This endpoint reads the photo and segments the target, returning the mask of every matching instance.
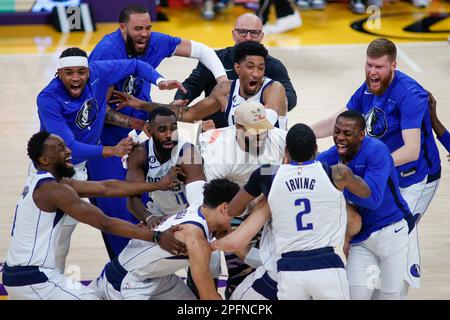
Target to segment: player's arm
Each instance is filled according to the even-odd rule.
[[[419,156],[420,152],[421,130],[420,128],[414,128],[412,129],[408,129],[402,130],[402,136],[404,145],[392,153],[392,155],[396,167],[417,160]]]
[[[334,130],[334,126],[337,118],[339,114],[347,110],[347,108],[342,108],[328,117],[320,121],[315,123],[310,126],[313,131],[315,134],[316,138],[324,138],[332,135]]]
[[[109,107],[108,106],[106,111],[105,118],[105,123],[108,124],[122,127],[140,130],[142,130],[145,124],[145,121],[143,120],[131,117],[116,111]]]
[[[186,99],[189,103],[199,97],[209,84],[216,83],[214,76],[200,61],[196,67],[189,76],[182,84],[186,89],[188,93],[184,93],[180,90],[177,91],[174,100],[184,100]]]
[[[219,250],[227,252],[236,252],[248,247],[249,243],[253,238],[270,218],[271,214],[266,198],[264,196],[257,204],[252,211],[240,225],[237,229],[220,239],[212,242],[210,245],[213,250]],[[227,208],[229,209],[232,204],[232,201]]]
[[[141,144],[133,150],[130,155],[128,159],[128,168],[126,176],[126,181],[134,183],[135,182],[141,183],[145,181],[145,177],[146,173],[144,171],[145,163],[147,160],[147,152],[143,144]],[[151,212],[147,209],[141,199],[141,195],[135,195],[127,198],[127,209],[138,219],[142,221],[146,221],[152,216]]]
[[[361,217],[357,211],[352,205],[347,202],[346,204],[347,212],[347,223],[346,232],[343,251],[345,255],[348,259],[348,255],[350,246],[350,242],[353,237],[354,236],[360,232],[362,226],[362,222]]]
[[[215,51],[202,43],[191,40],[182,39],[180,44],[177,47],[173,55],[185,57],[191,57],[197,59],[209,69],[218,83],[228,80],[227,79],[226,73],[222,64]]]
[[[437,103],[435,99],[431,93],[429,93],[429,108],[433,131],[435,132],[437,138],[450,154],[450,134],[443,124],[441,122],[437,115],[437,113],[436,109]],[[448,155],[449,160],[450,162],[450,155]]]
[[[157,190],[167,190],[180,184],[180,182],[177,178],[177,176],[181,171],[181,169],[177,167],[172,167],[168,174],[161,179],[160,181],[152,183],[142,182],[130,182],[112,179],[100,181],[80,181],[65,178],[61,180],[61,182],[69,185],[78,193],[80,197],[125,197],[129,196],[140,195],[145,192],[151,192]]]
[[[287,70],[283,64],[278,59],[272,58],[271,60],[267,59],[266,72],[267,77],[274,80],[280,82],[283,86],[285,90],[288,103],[288,111],[292,110],[297,104],[297,95],[295,89],[292,84],[288,74]],[[269,61],[271,62],[269,66]]]
[[[178,108],[178,112],[176,112],[177,118],[180,121],[188,122],[192,122],[203,119],[208,116],[213,114],[223,109],[227,102],[227,96],[229,92],[230,88],[230,81],[225,81],[227,82],[218,83],[211,93],[211,95],[201,100],[192,106],[183,108]]]
[[[199,294],[201,300],[222,300],[216,289],[213,278],[210,271],[210,262],[211,250],[203,232],[199,227],[189,224],[184,224],[181,232],[183,235],[182,239],[186,244],[189,257],[189,261],[192,278],[198,290]]]
[[[369,187],[366,183],[362,178],[358,176],[353,174],[352,170],[344,164],[337,164],[331,167],[332,171],[332,175],[333,181],[336,187],[341,191],[345,188],[350,192],[359,197],[363,198],[367,198],[371,196],[371,191]]]
[[[201,205],[203,202],[203,187],[206,182],[206,178],[203,169],[203,163],[201,155],[197,148],[191,144],[186,144],[183,148],[183,154],[179,168],[181,169],[184,176],[184,181],[186,189],[186,197],[189,205]]]
[[[271,85],[266,88],[263,95],[264,104],[269,121],[273,124],[275,124],[279,116],[285,116],[287,112],[287,101],[285,89],[281,83],[275,80]],[[271,116],[270,112],[267,114],[267,109],[277,112]]]

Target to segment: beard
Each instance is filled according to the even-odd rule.
[[[366,84],[370,92],[375,95],[381,95],[386,91],[389,86],[391,82],[391,79],[393,79],[393,73],[395,72],[390,72],[388,76],[384,78],[380,78],[380,88],[377,90],[373,90],[370,85],[370,80],[368,76],[366,74]]]
[[[72,178],[75,174],[76,173],[74,168],[72,167],[70,168],[64,165],[64,163],[57,163],[55,166],[55,172],[57,176],[62,177]]]
[[[171,158],[172,154],[173,149],[174,150],[178,143],[178,141],[172,141],[174,144],[173,148],[169,149],[165,148],[161,142],[154,137],[153,138],[153,142],[155,150],[159,156],[160,156],[164,159],[168,159]]]
[[[135,46],[135,42],[127,32],[126,40],[127,46],[127,48],[132,56],[138,56],[143,54],[147,49],[149,44],[149,39],[144,49],[140,52],[137,51]]]

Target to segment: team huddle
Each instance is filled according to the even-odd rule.
[[[149,12],[141,5],[129,5],[120,12],[118,31],[105,36],[89,55],[79,48],[67,48],[60,56],[57,75],[37,96],[37,108],[41,129],[28,140],[27,151],[31,162],[26,184],[16,207],[2,281],[11,299],[191,300],[196,299],[262,300],[293,299],[305,300],[338,299],[406,299],[409,287],[420,287],[419,222],[438,188],[441,174],[441,164],[434,134],[450,153],[450,135],[436,116],[436,102],[431,94],[412,78],[396,69],[396,46],[383,37],[372,41],[367,48],[365,81],[349,100],[345,108],[316,124],[289,123],[288,114],[296,105],[297,97],[283,63],[270,56],[263,44],[262,21],[254,14],[244,14],[237,19],[232,34],[235,46],[215,51],[203,44],[152,31]],[[110,260],[89,285],[75,285],[64,273],[72,232],[80,222],[101,230]],[[165,79],[156,69],[163,60],[174,55],[198,59],[199,63],[185,82]],[[191,142],[179,134],[178,126],[185,122],[202,121],[202,133]],[[178,90],[173,101],[167,104],[151,102],[151,83],[161,90]],[[317,139],[333,135],[334,145],[327,150],[318,150]],[[228,274],[224,297],[218,293],[218,276]],[[225,254],[226,270],[221,270],[220,253]],[[178,275],[180,270],[187,270],[187,280]],[[335,252],[342,247],[346,260]],[[204,91],[206,97],[191,104]]]

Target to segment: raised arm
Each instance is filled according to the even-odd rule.
[[[280,82],[276,81],[269,86],[265,89],[263,98],[264,100],[264,105],[266,109],[270,109],[276,111],[277,115],[282,116],[286,115],[287,111],[287,103],[286,92],[283,86]]]
[[[315,123],[310,126],[316,136],[316,138],[324,138],[332,135],[337,116],[341,113],[347,110],[347,108],[343,108],[326,118],[320,121]]]

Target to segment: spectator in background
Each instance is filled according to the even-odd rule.
[[[324,0],[296,0],[296,4],[298,5],[301,10],[311,10],[309,9],[317,10],[321,10],[325,9],[327,2]]]
[[[294,9],[290,1],[286,0],[279,0],[275,1],[269,0],[260,0],[260,6],[259,10],[257,14],[261,18],[264,25],[263,30],[266,35],[283,33],[290,30],[296,29],[302,25],[302,20],[299,12]],[[268,19],[270,11],[270,5],[274,4],[276,13],[277,21],[273,24],[269,24]],[[317,1],[319,0],[312,0]]]
[[[205,96],[209,96],[216,84],[213,74],[200,62],[188,78],[183,83],[188,93],[182,93],[180,90],[176,92],[175,99],[186,99],[190,102],[200,96],[204,90]],[[253,40],[261,43],[264,37],[263,26],[261,19],[254,14],[246,13],[237,18],[232,34],[233,39],[236,45],[244,41]],[[266,63],[265,76],[281,83],[285,89],[288,102],[288,111],[292,110],[297,104],[297,98],[295,90],[290,80],[287,70],[281,61],[270,56],[266,57]],[[233,80],[239,78],[234,69],[234,60],[235,46],[217,50],[216,53],[224,66],[228,79]],[[214,121],[216,128],[227,127],[227,122],[220,111],[206,118]]]

